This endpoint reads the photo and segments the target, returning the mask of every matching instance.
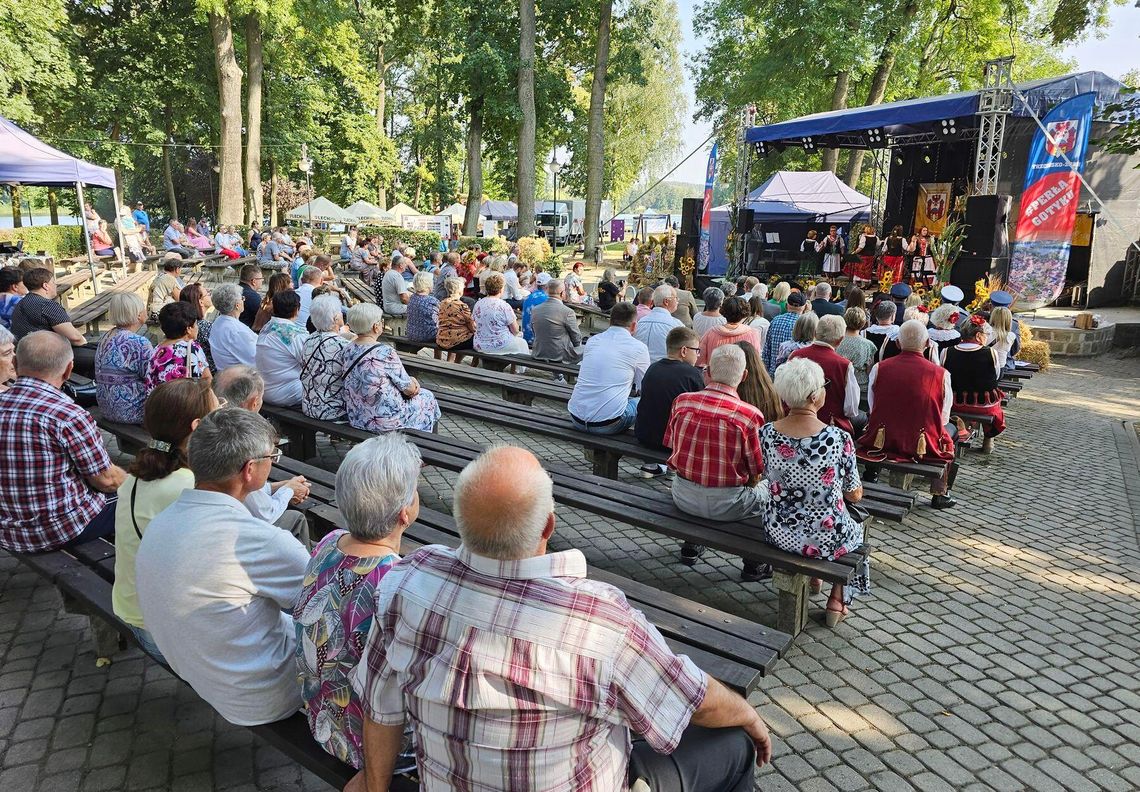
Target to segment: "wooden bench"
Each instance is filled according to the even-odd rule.
[[[481,352],[471,349],[458,351],[464,356],[472,358],[482,364],[485,369],[500,370],[508,365],[521,366],[528,368],[562,375],[568,379],[577,378],[579,371],[578,364],[536,359],[528,355],[515,354],[503,355]],[[425,348],[443,354],[450,352],[432,342],[413,341],[405,336],[397,336],[385,334],[378,339],[392,345],[399,350],[415,352]]]
[[[210,280],[218,282],[225,282],[227,276],[238,272],[243,265],[251,263],[257,263],[257,258],[253,256],[248,256],[236,259],[230,259],[222,255],[219,255],[202,260],[201,265],[205,270]]]
[[[128,275],[117,283],[103,290],[98,294],[77,306],[69,312],[74,326],[86,333],[95,332],[98,324],[105,316],[110,307],[111,296],[116,293],[123,292],[136,292],[149,284],[155,276],[153,272],[144,271]]]
[[[530,406],[535,398],[543,398],[564,405],[569,401],[573,388],[566,384],[514,374],[480,369],[408,353],[398,353],[405,367],[414,373],[437,376],[445,380],[500,388],[504,400]]]
[[[610,318],[608,313],[594,306],[578,303],[573,303],[568,301],[564,303],[571,308],[578,315],[580,324],[583,332],[602,332],[610,327]]]

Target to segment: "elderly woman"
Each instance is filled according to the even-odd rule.
[[[470,309],[462,298],[465,286],[461,277],[448,277],[444,284],[447,296],[440,304],[438,316],[438,331],[436,340],[437,346],[448,352],[448,362],[460,363],[464,357],[460,351],[473,349],[473,341],[476,330]]]
[[[1004,412],[1001,403],[1004,395],[998,385],[1002,373],[995,350],[987,344],[990,329],[983,316],[975,313],[960,328],[961,342],[942,351],[941,361],[943,366],[950,374],[953,393],[953,410],[993,416],[992,423],[983,425],[984,439],[982,449],[983,454],[992,452],[994,438],[1005,430]]]
[[[303,394],[300,372],[305,360],[303,349],[309,332],[294,321],[300,310],[300,294],[290,289],[276,293],[273,299],[273,315],[259,333],[255,357],[256,366],[265,381],[264,400],[271,405],[284,406],[296,406],[301,405]]]
[[[777,315],[784,313],[787,309],[787,300],[791,293],[791,284],[786,281],[782,281],[773,287],[768,303],[771,307],[771,316],[766,311],[766,316],[770,319]]]
[[[200,420],[220,405],[208,381],[179,379],[169,381],[157,387],[146,401],[143,424],[151,439],[145,448],[138,451],[118,492],[120,503],[115,515],[115,576],[112,592],[112,604],[115,615],[127,624],[140,646],[158,661],[166,661],[145,626],[135,587],[135,559],[142,536],[153,517],[173,503],[182,491],[195,487],[195,477],[188,467],[187,452],[189,438]]]
[[[725,324],[727,320],[721,313],[721,308],[725,300],[724,291],[717,287],[708,287],[703,293],[702,297],[705,307],[703,311],[695,315],[693,319],[693,329],[701,338],[713,327]]]
[[[360,662],[376,610],[377,588],[384,575],[399,559],[402,534],[419,514],[418,482],[422,457],[416,447],[398,432],[368,439],[347,453],[336,474],[336,501],[348,529],[331,531],[316,547],[307,568],[293,613],[297,636],[296,657],[305,711],[313,737],[327,752],[357,769],[364,765],[363,736],[365,713],[349,679]]]
[[[582,276],[583,262],[577,260],[572,266],[570,272],[565,276],[566,302],[573,304],[587,303],[590,301],[583,284]]]
[[[111,256],[115,255],[114,243],[109,234],[107,221],[100,218],[97,222],[97,226],[91,235],[91,247],[95,255],[100,256]]]
[[[791,354],[797,350],[808,346],[815,340],[818,327],[818,316],[809,310],[798,317],[793,327],[792,339],[781,344],[778,349],[775,363],[776,367],[783,365],[789,358]]]
[[[929,334],[930,340],[936,344],[940,353],[944,350],[957,345],[961,337],[957,326],[963,317],[963,309],[955,305],[947,303],[938,306],[930,315],[930,327]]]
[[[152,355],[145,379],[148,393],[162,383],[172,379],[191,378],[213,379],[203,350],[197,339],[197,309],[190,304],[179,301],[167,304],[159,311],[158,322],[164,336]]]
[[[16,379],[15,362],[15,339],[9,329],[0,324],[0,392],[7,390],[8,384]]]
[[[217,286],[211,293],[212,301],[217,313],[210,330],[209,356],[216,372],[237,365],[254,365],[255,361],[257,334],[241,322],[239,317],[244,308],[244,301],[241,287],[237,284],[230,283]]]
[[[433,285],[433,278],[430,272],[422,271],[414,276],[412,283],[412,293],[407,306],[407,318],[406,335],[409,340],[428,343],[435,343],[439,327],[440,301],[432,295]]]
[[[345,419],[346,411],[343,395],[343,352],[352,342],[339,332],[343,326],[343,316],[341,303],[335,295],[325,294],[314,298],[311,306],[310,319],[315,329],[304,341],[303,350],[304,361],[300,376],[302,387],[302,412],[309,417],[321,420],[338,421]]]
[[[626,288],[624,282],[617,282],[616,270],[612,267],[604,269],[601,280],[596,287],[596,306],[603,311],[610,311],[618,300],[624,299]]]
[[[766,504],[763,522],[767,529],[767,541],[782,550],[812,558],[837,559],[861,547],[864,540],[863,526],[852,517],[845,502],[858,502],[863,496],[852,439],[845,431],[818,420],[817,413],[826,400],[823,370],[814,361],[793,358],[777,370],[774,383],[777,394],[789,410],[784,418],[766,424],[760,428],[761,448],[770,497]],[[837,584],[832,589],[826,608],[827,626],[835,626],[848,615],[844,586]],[[865,564],[855,586],[863,594],[870,588]]]
[[[383,432],[410,429],[432,431],[441,413],[435,398],[430,391],[422,390],[417,380],[408,375],[399,357],[391,346],[377,342],[383,330],[383,312],[375,303],[358,303],[348,311],[348,326],[357,336],[352,345],[341,351],[341,362],[344,368],[344,399],[349,422],[353,427],[375,432]]]
[[[746,323],[750,315],[750,308],[744,298],[735,296],[726,299],[721,309],[724,323],[711,326],[700,338],[697,366],[701,368],[707,367],[713,351],[720,346],[741,341],[751,344],[759,355],[763,350],[763,342],[758,331]],[[711,383],[706,370],[706,384]]]
[[[155,350],[149,339],[139,333],[146,320],[146,307],[144,301],[135,293],[118,292],[111,295],[108,318],[114,327],[105,334],[99,343],[95,355],[96,399],[102,413],[108,420],[130,424],[142,424],[147,391],[146,376]]]
[[[861,334],[867,323],[867,314],[861,307],[848,307],[843,316],[846,328],[844,337],[836,348],[837,353],[852,363],[856,378],[862,392],[866,393],[869,372],[877,360],[878,349],[876,345]]]
[[[494,273],[484,281],[488,295],[477,303],[472,313],[475,329],[473,345],[475,350],[492,354],[529,354],[529,346],[519,334],[519,324],[514,310],[507,302],[500,298],[505,282],[502,274]]]
[[[145,255],[142,245],[141,233],[144,229],[137,224],[129,207],[125,205],[120,205],[117,219],[121,242],[125,252],[131,261],[136,263],[144,261]]]
[[[202,283],[194,283],[182,288],[178,300],[190,304],[196,308],[198,316],[198,341],[205,353],[211,370],[216,371],[211,352],[210,338],[213,322],[205,318],[213,307],[211,296]]]

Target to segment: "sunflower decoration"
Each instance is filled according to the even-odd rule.
[[[879,281],[879,291],[884,294],[889,292],[895,281],[893,271],[885,270],[882,274]]]
[[[974,283],[975,299],[966,306],[967,311],[972,312],[980,309],[989,299],[990,291],[989,284],[986,279],[979,279]]]

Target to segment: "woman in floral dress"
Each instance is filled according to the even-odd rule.
[[[765,508],[764,523],[768,532],[767,541],[782,550],[810,558],[837,559],[861,547],[864,540],[863,526],[850,515],[845,501],[856,502],[862,499],[863,492],[851,437],[841,429],[821,423],[816,414],[825,402],[825,381],[822,369],[811,360],[791,359],[777,370],[774,384],[779,397],[788,407],[788,416],[760,428],[761,447],[770,496]],[[828,626],[835,626],[848,615],[844,586],[836,583],[832,589],[827,605],[826,616]],[[865,559],[854,587],[860,594],[869,591],[869,577]]]
[[[131,424],[141,424],[148,391],[146,377],[155,349],[149,339],[137,333],[146,323],[146,304],[136,293],[116,293],[111,296],[108,319],[116,325],[100,341],[95,354],[96,398],[101,411],[108,420]]]
[[[343,395],[343,374],[342,351],[352,345],[351,340],[340,333],[343,323],[343,316],[339,299],[334,294],[323,294],[313,299],[310,312],[310,320],[316,330],[305,339],[303,347],[303,361],[300,376],[303,392],[302,411],[305,415],[319,420],[340,421],[345,419],[346,410]]]
[[[148,393],[164,381],[180,378],[192,378],[213,379],[204,352],[197,340],[197,309],[188,303],[178,301],[166,304],[159,312],[158,321],[165,338],[155,349],[146,376],[146,384]]]
[[[391,346],[377,342],[378,337],[383,331],[383,314],[378,304],[361,302],[351,308],[348,315],[349,328],[358,335],[353,344],[343,349],[340,360],[344,368],[344,399],[349,422],[353,427],[374,432],[385,432],[406,429],[432,430],[440,415],[438,404],[432,392],[421,389],[417,380],[408,375],[397,353]]]

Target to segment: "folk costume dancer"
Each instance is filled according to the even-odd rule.
[[[922,283],[929,287],[933,285],[936,274],[936,269],[933,254],[933,239],[926,226],[922,226],[917,234],[913,236],[908,250],[912,254],[911,273],[912,281],[916,283]]]
[[[842,256],[845,251],[844,240],[838,236],[837,227],[833,225],[829,230],[829,234],[816,244],[816,251],[823,254],[822,270],[825,275],[836,275],[840,273]]]
[[[869,284],[874,276],[875,268],[875,262],[879,254],[880,242],[871,225],[864,225],[853,252],[859,257],[859,261],[848,265],[844,270],[852,279],[856,285],[861,287]]]
[[[886,272],[890,272],[892,276],[892,283],[901,283],[904,278],[905,255],[908,250],[907,242],[902,235],[903,229],[901,225],[896,225],[883,242],[883,251],[882,262],[878,272],[878,278],[881,280]]]

